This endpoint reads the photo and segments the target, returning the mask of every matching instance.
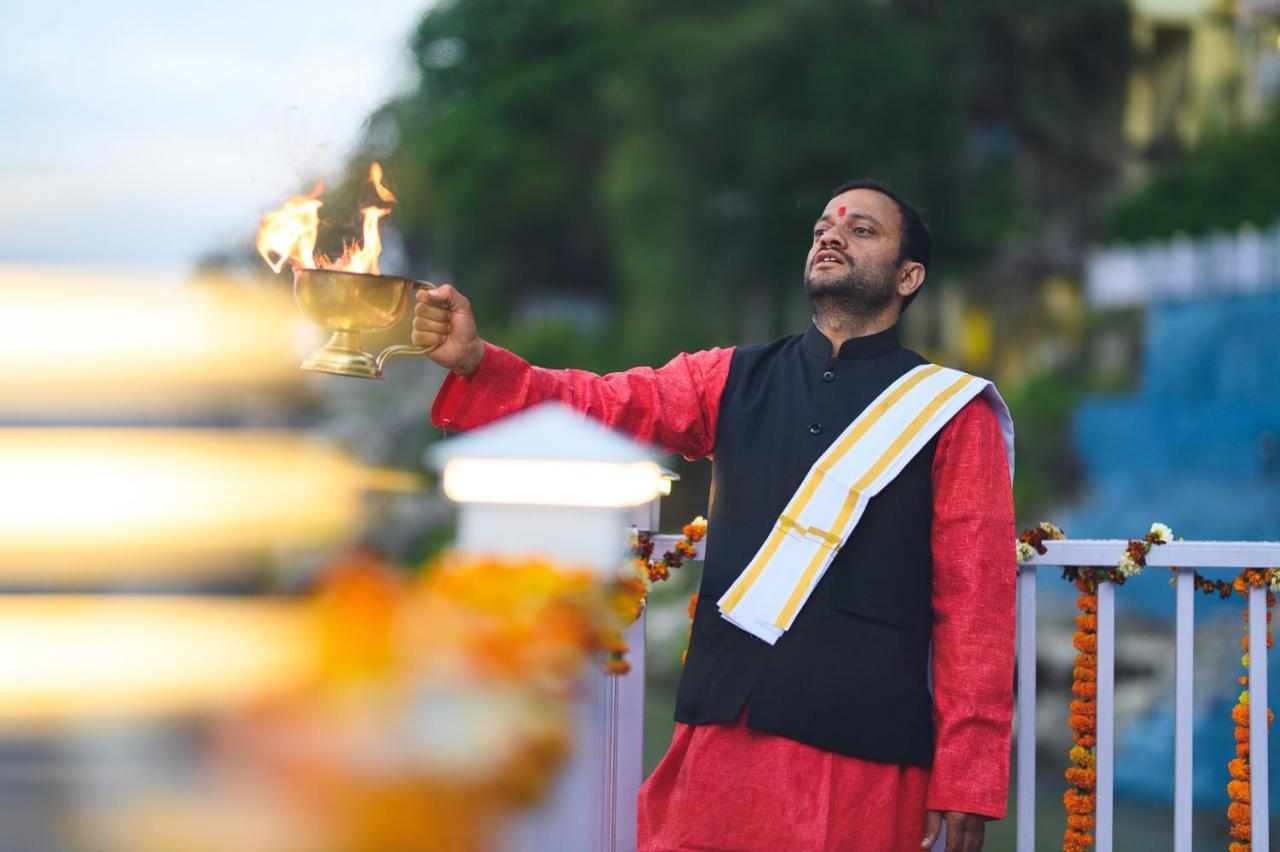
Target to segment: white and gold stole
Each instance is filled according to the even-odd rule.
[[[815,462],[760,549],[718,602],[721,615],[737,626],[773,645],[789,628],[835,556],[855,528],[869,500],[884,488],[961,408],[979,394],[985,394],[999,420],[1004,437],[1011,476],[1013,469],[1013,428],[1009,410],[990,381],[928,363],[912,369],[886,388],[841,434]]]

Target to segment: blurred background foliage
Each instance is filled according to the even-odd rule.
[[[1267,226],[1280,214],[1280,171],[1274,166],[1280,154],[1280,108],[1273,107],[1259,122],[1248,127],[1212,126],[1199,147],[1187,157],[1175,160],[1117,202],[1107,217],[1107,233],[1114,238],[1132,241],[1170,236],[1176,233],[1199,234],[1215,230],[1232,230],[1244,224]]]
[[[519,336],[527,355],[552,365],[563,356],[586,356],[588,367],[615,368],[666,359],[678,349],[764,338],[796,331],[801,265],[810,223],[836,182],[857,175],[885,178],[923,209],[937,232],[936,282],[982,268],[1001,241],[1060,223],[1079,230],[1088,218],[1079,216],[1114,173],[1115,128],[1128,52],[1126,6],[1117,0],[1058,3],[821,3],[808,0],[696,4],[544,0],[513,5],[489,0],[460,0],[428,11],[411,40],[419,84],[371,117],[368,147],[352,163],[349,185],[362,179],[367,159],[383,157],[402,201],[395,217],[413,266],[453,277],[476,304],[487,331],[503,343],[521,327],[567,318],[599,340],[581,352],[556,330]],[[561,317],[530,317],[548,298],[592,307]]]
[[[809,316],[800,281],[810,225],[835,184],[858,175],[885,180],[914,202],[935,229],[936,247],[927,290],[906,322],[907,341],[932,356],[1018,384],[1044,368],[1001,340],[1001,316],[1025,315],[1045,277],[1077,274],[1084,247],[1099,236],[1100,214],[1122,168],[1122,120],[1131,56],[1131,10],[1122,0],[913,2],[770,0],[713,3],[457,0],[429,9],[410,39],[418,84],[377,110],[330,207],[353,207],[371,159],[381,159],[400,200],[393,220],[415,275],[455,282],[472,301],[485,336],[544,366],[608,371],[664,362],[680,350],[761,341],[803,330]],[[673,502],[696,514],[705,503],[705,472],[684,466],[687,483]],[[957,343],[949,314],[979,313],[978,345]],[[1050,489],[1034,485],[1027,499]]]
[[[1080,482],[1068,432],[1069,415],[1084,395],[1133,386],[1142,312],[1113,316],[1089,306],[1084,284],[1088,252],[1109,240],[1133,241],[1268,223],[1280,216],[1280,175],[1269,164],[1280,144],[1280,112],[1273,99],[1275,21],[1229,5],[1158,0],[964,0],[960,2],[854,0],[834,5],[804,0],[705,3],[455,0],[429,7],[407,41],[417,81],[375,110],[325,208],[353,215],[326,221],[322,249],[355,235],[355,208],[368,199],[367,164],[380,159],[400,200],[390,220],[393,264],[420,278],[454,282],[473,302],[484,336],[540,365],[606,371],[663,363],[678,351],[763,341],[802,330],[810,318],[800,279],[810,224],[835,185],[851,176],[882,179],[911,199],[935,229],[936,246],[925,294],[903,318],[904,340],[928,357],[996,379],[1022,425],[1015,497],[1021,515],[1030,519],[1072,499]],[[705,507],[708,472],[678,461],[685,482],[670,502],[682,522]]]

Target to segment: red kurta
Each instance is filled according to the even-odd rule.
[[[741,715],[733,724],[677,725],[671,748],[641,791],[639,821],[641,850],[708,850],[817,852],[918,849],[924,833],[924,810],[961,811],[1003,819],[1007,797],[1014,653],[1015,525],[1005,445],[993,410],[979,397],[962,409],[941,431],[932,469],[933,501],[932,676],[936,749],[932,769],[877,763],[831,752],[747,728]],[[721,393],[727,378],[732,348],[678,355],[660,369],[639,368],[602,377],[583,371],[542,369],[488,343],[480,368],[469,380],[450,374],[432,406],[431,421],[440,428],[467,430],[544,400],[559,400],[635,437],[695,460],[713,451]]]

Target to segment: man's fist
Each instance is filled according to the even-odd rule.
[[[415,346],[433,347],[427,355],[436,363],[464,377],[469,377],[478,369],[484,353],[484,341],[479,337],[469,301],[448,283],[435,288],[425,287],[416,290],[413,329],[411,340]]]

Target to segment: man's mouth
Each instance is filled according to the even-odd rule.
[[[840,253],[830,250],[824,250],[815,255],[812,265],[814,269],[818,269],[846,264]]]

